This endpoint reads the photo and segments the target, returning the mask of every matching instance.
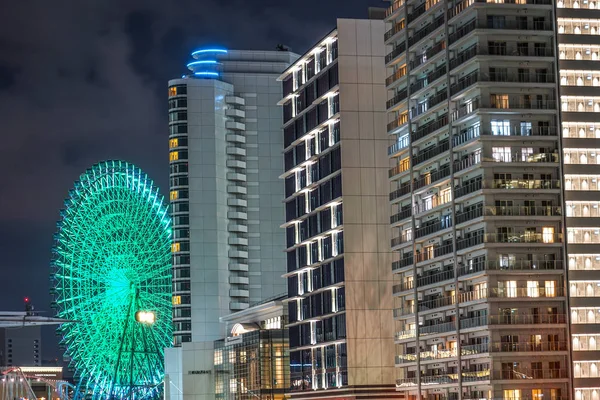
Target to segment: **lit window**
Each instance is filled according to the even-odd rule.
[[[490,95],[491,103],[491,107],[494,108],[498,108],[505,109],[509,108],[509,98],[507,94],[492,94]]]
[[[223,351],[221,350],[215,350],[214,359],[214,364],[217,365],[221,365],[223,362]]]
[[[556,295],[556,282],[554,281],[545,281],[545,293],[546,297],[555,297]]]
[[[506,293],[506,297],[517,297],[517,282],[515,281],[506,281],[502,282],[498,282],[504,285],[505,293]]]
[[[170,87],[169,90],[169,97],[172,97],[177,95],[177,87]]]
[[[170,194],[170,199],[171,201],[179,199],[178,198],[178,191],[174,190],[176,191],[171,191]]]
[[[490,124],[491,126],[492,135],[509,136],[510,134],[510,121],[508,120],[491,120]]]
[[[539,282],[537,281],[528,281],[527,284],[527,296],[530,297],[539,297]]]
[[[172,300],[172,304],[175,305],[180,305],[181,303],[181,296],[173,296]]]
[[[172,252],[179,252],[180,250],[180,243],[173,243],[172,246]]]
[[[504,400],[521,400],[521,390],[519,389],[511,389],[507,390],[504,390]]]
[[[177,161],[179,159],[178,156],[178,152],[176,151],[171,151],[169,155],[170,161]]]
[[[542,230],[542,238],[544,243],[554,243],[554,227],[543,227]]]
[[[511,148],[509,147],[493,147],[492,149],[492,153],[493,159],[497,162],[511,162]]]
[[[177,147],[178,147],[178,139],[176,138],[172,139],[170,139],[169,144],[169,148],[171,149]]]
[[[402,159],[399,164],[400,168],[400,172],[402,172],[408,170],[410,167],[410,161],[409,157],[405,157],[407,158]]]

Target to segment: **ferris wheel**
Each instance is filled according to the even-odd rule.
[[[65,201],[54,242],[51,278],[54,284],[53,295],[57,317],[72,321],[61,325],[58,331],[62,337],[61,344],[75,374],[78,390],[86,399],[152,399],[160,397],[164,372],[163,362],[164,348],[172,346],[171,303],[172,286],[171,271],[171,230],[168,210],[152,181],[137,167],[122,161],[106,161],[93,166],[81,176]]]

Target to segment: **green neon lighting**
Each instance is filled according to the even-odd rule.
[[[61,325],[58,332],[82,394],[91,399],[153,399],[162,396],[164,369],[163,365],[164,347],[172,347],[172,327],[171,222],[167,206],[154,183],[137,167],[123,161],[107,161],[95,165],[84,173],[76,183],[65,201],[54,242],[51,278],[54,284],[54,306],[57,317],[75,321]],[[155,313],[154,324],[138,323],[135,316],[138,311]]]

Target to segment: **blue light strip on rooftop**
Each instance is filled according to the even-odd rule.
[[[195,72],[194,75],[201,76],[212,76],[217,77],[220,75],[216,72],[200,71],[202,72]]]
[[[206,64],[217,64],[217,61],[215,60],[202,60],[198,61],[194,61],[187,64],[187,66],[188,68],[192,66]]]
[[[202,49],[194,51],[191,55],[193,56],[197,54],[208,53],[219,53],[226,54],[228,51],[225,49],[211,48],[209,49]]]

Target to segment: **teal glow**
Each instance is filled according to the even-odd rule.
[[[57,317],[75,321],[61,325],[58,331],[62,337],[61,343],[74,371],[79,388],[93,399],[121,398],[153,399],[161,396],[164,373],[164,348],[172,346],[171,222],[166,204],[151,180],[137,167],[122,161],[107,161],[95,165],[84,173],[71,190],[62,211],[54,243],[51,278],[54,283],[54,305]],[[138,310],[152,311],[156,318],[155,324],[141,324],[134,319]]]

